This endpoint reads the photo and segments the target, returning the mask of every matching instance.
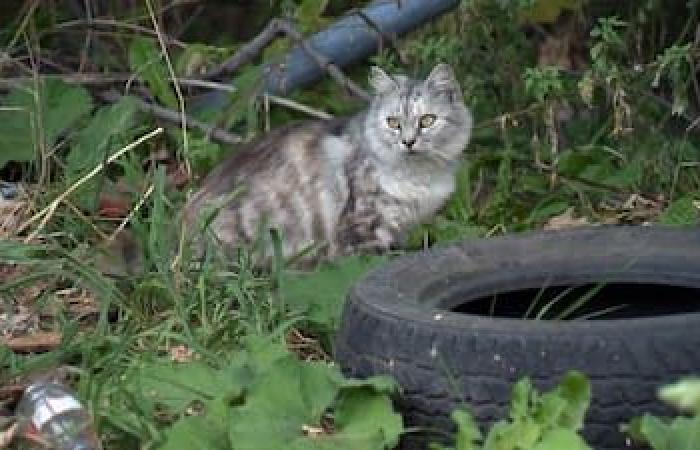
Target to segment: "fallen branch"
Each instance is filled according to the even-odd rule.
[[[282,26],[283,21],[279,19],[272,19],[260,33],[248,43],[244,45],[232,56],[225,61],[220,65],[206,72],[202,77],[205,79],[220,80],[225,76],[236,72],[239,68],[248,63],[258,55],[275,39],[284,33],[284,29]]]

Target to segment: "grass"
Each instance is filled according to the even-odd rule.
[[[168,45],[155,3],[148,2],[132,10],[115,12],[118,24],[139,23],[151,36],[136,38],[119,27],[105,34],[85,30],[77,40],[57,25],[72,18],[67,10],[32,4],[2,30],[0,37],[10,55],[8,74],[23,80],[1,85],[7,90],[0,103],[0,178],[27,183],[28,193],[0,203],[0,213],[11,207],[16,221],[6,227],[0,222],[0,260],[8,275],[0,271],[0,331],[29,336],[40,330],[60,333],[61,343],[40,353],[24,353],[0,345],[0,384],[23,383],[32,375],[62,368],[92,412],[108,448],[154,448],[167,441],[171,426],[187,413],[143,400],[128,381],[151,365],[172,360],[183,367],[199,363],[213,370],[206,376],[242,369],[231,361],[249,349],[256,337],[280,346],[261,352],[274,361],[285,346],[301,360],[327,361],[345,287],[357,276],[385,259],[349,258],[309,276],[290,272],[278,258],[271,272],[254,267],[259,248],[241,249],[236,255],[223,255],[213,241],[205,259],[197,262],[182,241],[176,218],[187,193],[197,186],[197,177],[207,172],[230,151],[195,130],[184,130],[185,112],[247,138],[293,119],[306,118],[303,106],[337,115],[349,114],[363,105],[345,97],[330,79],[291,95],[284,105],[267,106],[255,94],[262,63],[291,47],[289,41],[278,41],[257,61],[237,74],[229,106],[187,111],[190,90],[168,81],[174,74],[194,77],[202,60],[213,66],[242,42],[221,49],[189,42],[186,51]],[[421,75],[440,60],[453,65],[478,123],[459,175],[457,191],[433,222],[413,230],[406,251],[457,240],[581,223],[642,223],[648,221],[685,226],[698,223],[700,147],[692,123],[699,106],[689,65],[695,61],[686,24],[676,24],[679,17],[695,24],[698,6],[691,6],[688,14],[668,15],[652,2],[641,11],[633,2],[621,2],[616,22],[586,5],[581,15],[594,32],[585,38],[589,50],[570,49],[565,57],[583,57],[588,64],[576,69],[541,65],[543,47],[537,37],[523,31],[521,2],[464,1],[458,10],[400,41],[402,57],[386,49],[371,59],[374,64]],[[92,96],[101,86],[69,84],[44,76],[45,67],[30,63],[50,51],[74,70],[82,48],[87,50],[86,66],[93,73],[130,73],[129,92],[151,92],[158,103],[177,111],[180,122],[161,131],[156,121],[127,97],[114,105],[98,105]],[[322,27],[321,2],[304,1],[301,28],[312,31]],[[140,251],[130,255],[115,232],[125,227]],[[363,85],[367,66],[350,69],[348,75]],[[370,389],[372,402],[379,398],[389,390],[377,385]],[[550,306],[535,307],[528,315],[543,318]],[[185,13],[176,11],[166,18],[177,24]],[[250,360],[245,367],[267,367],[265,362]],[[349,388],[330,375],[338,383],[334,396]],[[327,296],[317,294],[318,286],[326,286]],[[117,208],[109,214],[104,198]],[[240,386],[250,388],[239,373]],[[576,28],[564,26],[564,36]],[[175,181],[184,172],[186,183]]]

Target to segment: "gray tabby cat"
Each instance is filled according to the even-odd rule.
[[[440,208],[455,189],[455,173],[460,155],[469,140],[473,121],[450,67],[439,63],[424,81],[416,81],[400,75],[391,76],[375,66],[371,70],[370,83],[376,93],[368,109],[350,118],[291,124],[271,132],[231,156],[205,178],[200,189],[186,205],[184,218],[191,227],[205,206],[218,203],[221,209],[210,225],[213,232],[228,249],[255,241],[261,223],[279,230],[283,238],[283,253],[285,257],[293,256],[313,245],[323,244],[313,260],[329,260],[342,255],[371,251],[384,251],[398,244],[409,228],[428,219]],[[231,198],[231,191],[243,188],[241,196]]]

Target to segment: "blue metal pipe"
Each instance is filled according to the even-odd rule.
[[[373,25],[368,24],[364,18],[357,14],[351,14],[339,20],[327,29],[311,36],[306,42],[316,51],[330,62],[342,68],[358,62],[372,54],[378,49],[381,37],[375,28],[379,29],[383,35],[401,35],[413,30],[458,6],[460,0],[376,0],[360,10]],[[285,95],[297,88],[309,85],[324,76],[325,72],[301,46],[297,45],[281,59],[283,70],[266,70],[264,84],[266,92],[273,95]],[[222,108],[228,103],[229,96],[221,92],[210,92],[194,98],[188,106],[196,111],[199,107],[211,108]]]
[[[373,26],[358,14],[351,14],[341,19],[327,29],[312,36],[307,41],[313,49],[339,67],[344,67],[357,62],[372,54],[378,49],[380,36],[374,27],[378,28],[384,35],[401,35],[411,31],[458,6],[460,0],[376,0],[361,10]],[[308,85],[323,76],[324,72],[301,46],[295,46],[283,59],[283,71],[272,70],[267,73],[265,83],[266,91],[271,94],[284,95],[294,89]]]

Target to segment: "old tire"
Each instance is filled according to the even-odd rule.
[[[672,411],[657,401],[656,388],[686,375],[700,375],[700,231],[645,227],[602,227],[556,232],[541,232],[465,242],[402,257],[372,272],[350,291],[336,343],[336,359],[347,374],[360,377],[382,374],[392,374],[403,388],[397,403],[407,425],[446,432],[454,430],[449,414],[457,406],[466,403],[482,427],[506,416],[512,383],[527,374],[540,389],[551,388],[569,368],[587,373],[592,383],[593,397],[583,434],[595,449],[622,449],[626,440],[618,425],[644,412],[667,414]],[[491,317],[452,311],[457,307],[490,294],[543,286],[572,285],[597,282],[662,289],[642,316],[570,321],[536,320]],[[425,443],[441,436],[409,433],[402,440],[402,448],[427,448]]]

